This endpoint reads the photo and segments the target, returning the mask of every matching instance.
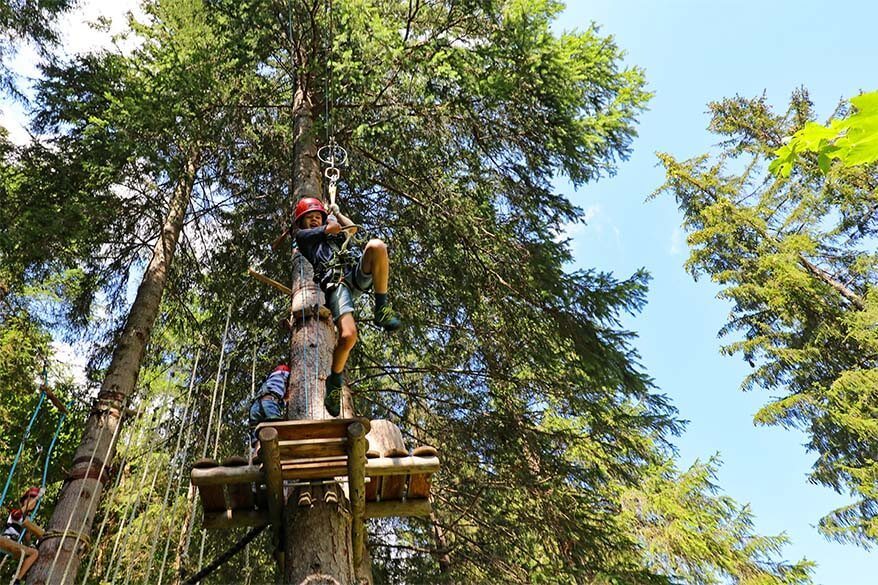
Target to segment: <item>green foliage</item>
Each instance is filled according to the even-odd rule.
[[[744,388],[761,387],[777,395],[756,416],[756,422],[803,429],[809,436],[808,448],[818,455],[810,479],[854,496],[855,505],[834,512],[821,521],[821,530],[830,536],[868,546],[878,535],[875,493],[876,456],[878,449],[873,423],[878,412],[873,386],[878,360],[874,337],[876,280],[878,276],[878,257],[873,246],[878,223],[873,167],[834,165],[828,169],[816,155],[803,156],[790,174],[765,173],[782,137],[805,127],[814,115],[806,93],[797,91],[785,116],[773,113],[763,99],[728,99],[711,105],[711,130],[727,139],[719,153],[679,162],[666,153],[659,156],[667,171],[667,182],[659,191],[675,196],[684,214],[691,254],[686,265],[695,276],[707,274],[723,288],[719,296],[732,302],[730,319],[720,332],[726,335],[739,334],[723,350],[728,353],[741,353],[754,369],[744,382]]]
[[[722,496],[714,482],[719,460],[715,457],[704,463],[696,461],[686,472],[678,472],[671,461],[665,461],[655,467],[640,486],[623,489],[622,498],[623,515],[621,522],[633,532],[642,544],[647,565],[655,571],[668,575],[676,582],[708,585],[727,583],[743,585],[787,585],[809,583],[813,563],[806,560],[791,564],[774,560],[789,539],[784,535],[766,537],[754,534],[752,514],[747,506],[740,506],[727,496]]]
[[[838,159],[843,166],[850,167],[878,162],[878,90],[851,98],[852,112],[847,117],[835,118],[827,125],[809,122],[791,136],[786,144],[776,151],[777,158],[769,164],[769,171],[787,178],[803,153],[817,153],[818,168],[826,175],[829,171],[832,159]]]

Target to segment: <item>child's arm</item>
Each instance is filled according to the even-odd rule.
[[[354,222],[344,215],[340,213],[337,204],[330,207],[331,217],[334,215],[338,222],[342,227],[346,227],[354,224]]]

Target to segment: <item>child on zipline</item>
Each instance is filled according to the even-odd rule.
[[[24,522],[35,509],[43,490],[37,487],[30,487],[19,501],[19,508],[12,509],[7,519],[2,536],[16,542],[20,540],[25,529]],[[25,576],[38,557],[38,550],[27,545],[23,553],[25,557],[13,583],[22,583]],[[25,544],[29,544],[30,533],[26,533],[24,540]]]
[[[324,405],[331,416],[339,416],[343,372],[351,350],[357,341],[357,325],[353,314],[355,299],[374,287],[374,323],[388,332],[396,330],[403,324],[388,302],[389,260],[386,244],[380,239],[371,239],[360,254],[356,248],[354,254],[360,257],[354,261],[341,253],[341,246],[345,239],[342,229],[354,223],[340,213],[337,206],[331,207],[332,215],[328,214],[322,202],[316,198],[306,197],[297,202],[293,221],[297,228],[295,238],[299,250],[314,268],[314,278],[326,295],[326,303],[330,310],[338,331],[337,343],[334,349],[330,373],[327,378]]]
[[[257,441],[255,434],[255,428],[259,423],[271,420],[284,420],[286,416],[287,388],[290,375],[290,367],[284,364],[277,366],[262,383],[249,411],[249,424],[251,431],[251,442],[255,445]]]

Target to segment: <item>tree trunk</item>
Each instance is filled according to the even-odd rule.
[[[161,232],[131,308],[118,344],[115,348],[110,365],[85,427],[84,434],[48,525],[49,537],[40,543],[38,560],[28,573],[27,584],[33,585],[74,583],[85,546],[79,546],[91,532],[93,520],[101,499],[104,483],[110,479],[104,465],[112,462],[121,425],[121,417],[134,391],[143,357],[157,314],[190,199],[198,164],[198,153],[192,153],[188,158],[183,174],[175,187]]]
[[[350,502],[338,485],[314,485],[300,487],[291,491],[284,516],[283,583],[317,585],[353,585],[364,582],[371,583],[371,571],[367,566],[355,571],[351,546],[351,525]],[[293,259],[293,302],[291,307],[293,330],[290,347],[291,365],[291,392],[287,416],[292,419],[318,419],[329,418],[323,405],[326,377],[329,371],[336,334],[331,318],[319,311],[325,297],[313,281],[313,272],[309,262],[297,253]],[[311,95],[300,85],[297,90],[293,109],[295,141],[294,164],[295,179],[294,200],[309,196],[322,198],[322,178],[313,128],[313,103]]]

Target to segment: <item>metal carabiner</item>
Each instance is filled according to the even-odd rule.
[[[325,178],[326,178],[332,183],[336,183],[340,177],[340,169],[334,166],[330,166],[325,169],[324,174]]]

